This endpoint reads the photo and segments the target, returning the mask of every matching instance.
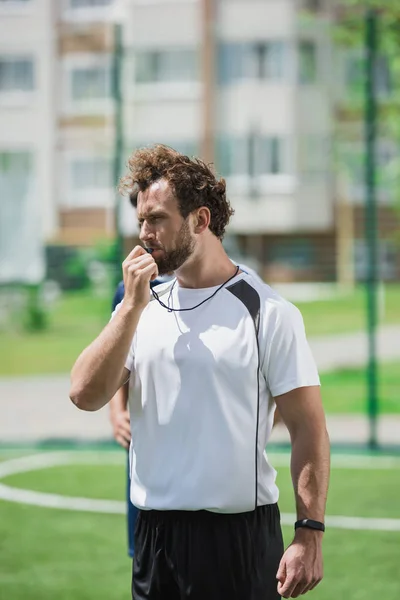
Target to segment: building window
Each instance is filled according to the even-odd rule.
[[[187,156],[191,157],[195,157],[199,155],[199,145],[197,141],[193,140],[178,141],[174,140],[165,140],[165,139],[160,142],[160,138],[153,140],[149,140],[142,142],[137,142],[135,141],[131,143],[131,148],[138,149],[148,147],[154,144],[162,143],[167,146]]]
[[[24,151],[0,151],[0,175],[14,180],[16,182],[21,178],[23,178],[30,173],[32,166],[32,156],[30,152]]]
[[[23,219],[25,204],[31,195],[29,193],[33,168],[32,154],[27,151],[0,151],[0,223],[9,228],[18,229]],[[0,256],[7,256],[12,249],[8,245],[11,239],[13,245],[15,241],[15,235],[10,237],[7,233],[7,231],[3,231],[4,235],[0,235]]]
[[[218,68],[220,83],[227,84],[237,81],[248,79],[277,80],[282,80],[287,76],[288,70],[288,45],[282,41],[267,41],[269,42],[247,43],[234,43],[222,44],[219,49],[219,63]]]
[[[165,83],[169,82],[174,83],[198,81],[199,77],[198,51],[192,49],[177,49],[175,50],[153,51],[141,51],[136,53],[136,69],[135,67],[136,81],[139,83]]]
[[[268,254],[268,262],[277,264],[281,266],[281,268],[288,268],[295,271],[299,271],[312,269],[316,264],[315,249],[312,242],[308,239],[296,238],[283,241],[272,242]]]
[[[228,177],[238,175],[248,175],[249,160],[248,153],[249,147],[248,140],[244,137],[222,136],[217,140],[216,157],[217,167],[219,172]]]
[[[366,62],[364,57],[362,51],[351,51],[346,55],[344,72],[346,89],[354,99],[359,100],[363,99],[365,95],[366,77]],[[377,58],[374,72],[376,92],[379,98],[386,98],[392,93],[393,89],[390,68],[390,62],[388,57],[382,55]]]
[[[315,43],[310,41],[302,41],[299,45],[299,82],[302,84],[312,84],[316,82],[317,78],[317,52]]]
[[[400,169],[399,154],[399,150],[398,145],[387,139],[382,139],[378,141],[376,151],[376,189],[378,202],[389,205],[395,203],[398,195],[398,185]],[[366,188],[365,159],[365,153],[361,143],[353,142],[342,142],[338,147],[338,163],[349,187],[348,193],[353,200],[358,203],[365,201]]]
[[[287,46],[285,43],[278,41],[263,44],[259,60],[261,64],[261,72],[260,74],[262,78],[270,80],[280,80],[284,78],[286,74],[287,56]]]
[[[27,6],[31,1],[32,0],[0,0],[0,8],[6,7],[11,8],[19,8]]]
[[[71,162],[71,188],[75,191],[89,189],[106,189],[111,187],[112,183],[112,165],[109,159],[101,157],[90,158],[76,159]]]
[[[322,8],[322,0],[303,0],[303,9],[304,9],[311,12],[317,12],[321,10]]]
[[[288,170],[285,164],[284,140],[279,137],[273,136],[271,137],[263,137],[256,139],[255,166],[255,175],[275,175],[287,172]]]
[[[95,67],[77,68],[73,69],[71,74],[72,80],[72,98],[75,100],[79,100],[102,99],[110,97],[111,93],[110,78],[110,71],[108,67],[104,66]]]
[[[256,61],[252,55],[252,47],[250,44],[232,43],[227,44],[222,44],[219,49],[219,60],[218,75],[219,81],[223,84],[227,84],[246,79],[255,79],[257,75]]]
[[[376,90],[378,97],[385,98],[389,96],[393,91],[393,87],[390,68],[390,61],[388,57],[382,55],[377,57],[374,73]]]
[[[31,0],[0,0],[0,7],[9,5],[10,6],[24,5],[28,4]]]
[[[380,240],[379,242],[377,255],[378,269],[378,278],[384,280],[391,280],[396,279],[397,271],[397,251],[396,246],[393,242],[386,240]],[[365,240],[360,239],[355,240],[354,251],[355,271],[356,279],[359,281],[365,281],[368,277],[368,262],[369,258],[367,245]]]
[[[33,182],[33,155],[30,151],[4,150],[0,149],[0,281],[4,283],[15,281],[29,281],[36,277],[39,252],[37,221],[38,212]]]
[[[259,136],[255,133],[251,133],[246,137],[221,137],[217,142],[217,165],[218,169],[223,175],[228,176],[243,175],[251,177],[255,177],[267,175],[277,175],[289,172],[286,158],[287,154],[286,149],[286,140],[276,136]]]
[[[0,93],[3,92],[7,93],[12,92],[23,92],[32,91],[34,88],[34,69],[32,59],[24,57],[6,56],[0,56]]]
[[[91,8],[109,6],[114,1],[112,0],[70,0],[70,4],[71,8],[75,9],[76,8]]]
[[[198,144],[194,141],[185,141],[181,142],[177,141],[176,143],[168,144],[169,145],[176,150],[181,153],[190,157],[194,157],[194,156],[198,155]]]

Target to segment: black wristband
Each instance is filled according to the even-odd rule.
[[[296,522],[294,526],[295,530],[302,527],[317,530],[324,532],[325,530],[325,524],[321,522],[315,520],[304,518],[306,519],[299,520]]]

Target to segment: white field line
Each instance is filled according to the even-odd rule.
[[[75,497],[70,497],[15,488],[0,483],[0,499],[37,506],[87,512],[117,514],[125,514],[127,504],[123,501],[104,500]],[[22,457],[0,463],[0,479],[9,475],[52,467],[57,465],[78,464],[124,464],[124,458],[121,454],[82,452],[54,452]],[[400,531],[400,519],[352,517],[344,516],[326,516],[327,527],[351,530],[390,531]],[[334,457],[333,466],[341,468],[363,468],[367,469],[380,468],[398,468],[400,461],[394,457],[368,457],[344,456]],[[281,524],[292,526],[297,517],[293,514],[281,513]],[[273,455],[273,463],[277,466],[280,461],[282,467],[288,464],[289,459],[288,455]],[[379,462],[383,461],[384,467],[380,466]]]
[[[0,479],[9,475],[47,468],[54,466],[74,464],[94,464],[100,465],[107,464],[121,465],[125,463],[127,457],[122,452],[64,451],[58,451],[56,452],[47,452],[15,458],[0,462]]]
[[[55,494],[35,492],[34,491],[16,488],[0,484],[0,498],[6,500],[18,503],[44,507],[78,511],[100,513],[123,514],[126,512],[126,502],[121,501],[105,500],[76,497],[63,496]]]
[[[373,469],[380,470],[400,469],[400,456],[375,456],[353,455],[342,455],[332,455],[331,460],[331,465],[333,468],[348,469],[373,470]],[[270,452],[268,456],[271,463],[274,467],[288,467],[290,464],[290,453],[274,453]]]
[[[47,452],[15,458],[0,462],[0,478],[17,473],[46,468],[53,466],[73,464],[111,464],[120,465],[125,463],[126,458],[123,452],[114,451],[58,451],[56,452]],[[376,456],[354,455],[332,455],[331,464],[332,468],[351,469],[364,469],[368,470],[379,469],[400,469],[400,456]],[[271,452],[267,454],[274,467],[288,467],[290,463],[290,453],[275,453]]]

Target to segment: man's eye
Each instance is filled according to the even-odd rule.
[[[147,223],[151,225],[157,224],[158,222],[162,220],[162,217],[158,217],[154,216],[156,217],[150,217],[146,219]],[[146,220],[141,220],[143,221],[138,221],[138,226],[140,229],[143,225],[145,221]]]

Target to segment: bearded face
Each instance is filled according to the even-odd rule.
[[[145,191],[138,193],[137,212],[140,231],[140,239],[145,246],[153,250],[152,255],[158,267],[160,275],[170,273],[179,269],[193,253],[195,245],[195,239],[190,227],[190,217],[184,219],[180,212],[177,201],[169,186],[168,182],[162,179],[153,183]]]
[[[183,223],[173,242],[167,246],[166,244],[155,247],[152,255],[158,267],[159,273],[161,276],[175,271],[181,267],[193,253],[194,247],[194,243],[187,218]]]

